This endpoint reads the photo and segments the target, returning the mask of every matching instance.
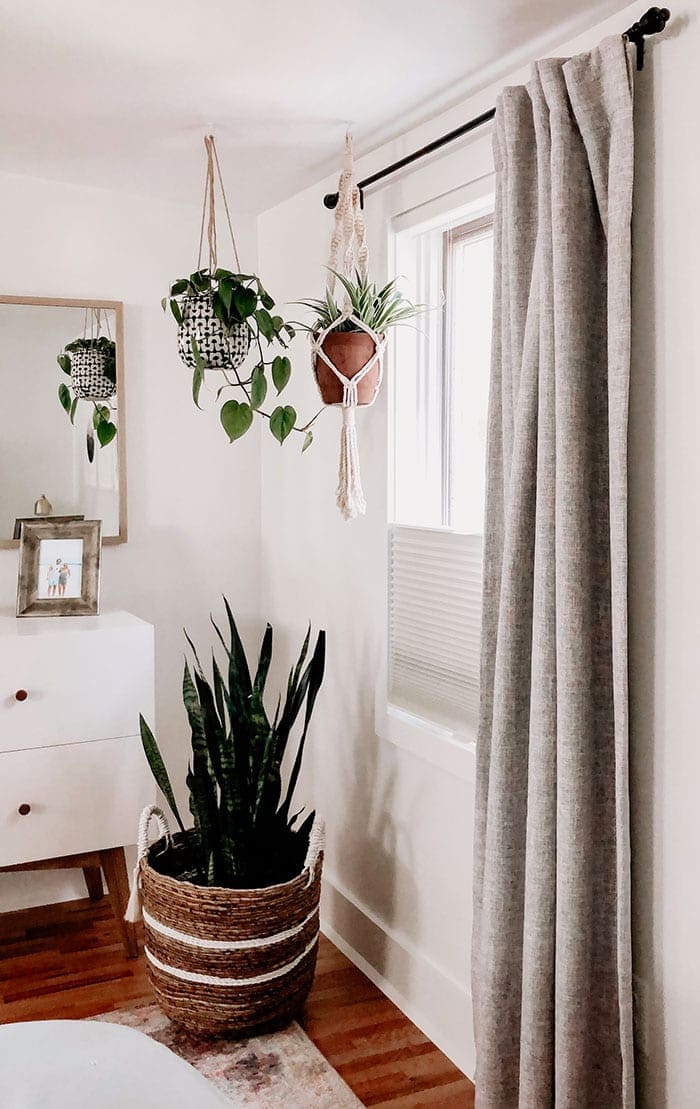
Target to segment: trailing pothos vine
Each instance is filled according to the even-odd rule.
[[[106,447],[117,436],[117,427],[114,421],[115,409],[109,403],[105,403],[114,392],[117,384],[116,347],[114,340],[105,336],[78,338],[67,344],[57,358],[57,362],[61,370],[68,376],[70,383],[61,382],[58,387],[58,400],[74,426],[79,402],[83,400],[93,406],[92,425],[100,447]],[[73,374],[73,364],[77,356],[81,357],[85,352],[96,354],[99,358],[100,372],[108,384],[101,397],[88,397],[76,389]],[[88,456],[91,462],[94,455],[94,444],[91,433],[88,433]]]
[[[241,438],[252,426],[256,414],[267,421],[271,434],[281,444],[293,433],[303,434],[302,453],[314,440],[311,428],[320,411],[307,423],[300,426],[294,406],[278,404],[270,411],[263,407],[271,384],[279,398],[291,378],[291,361],[285,353],[271,353],[270,348],[277,344],[285,350],[295,334],[294,327],[274,312],[275,302],[256,275],[237,273],[217,267],[201,269],[172,283],[169,293],[161,302],[164,310],[169,307],[180,331],[180,349],[182,358],[192,369],[192,399],[201,410],[200,396],[207,369],[223,375],[224,382],[216,391],[217,402],[231,389],[236,394],[224,400],[219,413],[220,421],[231,443]],[[207,357],[205,346],[212,338],[212,329],[219,332],[213,339],[218,345],[214,365]],[[250,348],[255,360],[250,370],[243,371],[242,365]],[[230,343],[230,354],[226,354],[226,342]],[[196,320],[193,306],[199,304]]]

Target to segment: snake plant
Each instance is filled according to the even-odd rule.
[[[224,599],[229,629],[228,642],[211,619],[227,660],[222,672],[212,651],[212,681],[208,681],[191,639],[184,632],[193,655],[194,669],[185,661],[183,680],[183,698],[192,734],[192,753],[186,781],[194,827],[185,837],[194,844],[194,875],[187,875],[200,884],[237,888],[259,888],[289,880],[302,870],[315,813],[292,812],[292,799],[299,775],[310,721],[324,674],[325,660],[325,631],[320,631],[309,659],[310,626],[288,681],[284,698],[280,695],[272,721],[263,702],[272,655],[273,631],[268,623],[263,637],[255,672],[252,677],[229,602]],[[181,830],[185,831],[166,768],[151,730],[142,716],[140,720],[143,747],[153,774]],[[290,746],[292,731],[303,710],[301,730],[286,788],[283,788],[281,764]]]

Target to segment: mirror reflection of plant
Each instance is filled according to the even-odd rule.
[[[271,433],[281,445],[293,431],[304,435],[302,453],[311,444],[313,437],[310,429],[320,412],[303,426],[297,426],[297,412],[292,405],[277,405],[270,413],[262,408],[271,382],[279,397],[291,378],[291,361],[286,355],[278,354],[266,358],[266,349],[278,342],[285,350],[296,330],[279,315],[273,313],[275,302],[256,275],[236,273],[217,267],[212,274],[209,269],[202,269],[172,283],[169,294],[161,302],[164,311],[169,307],[179,327],[184,324],[183,303],[188,297],[210,296],[214,313],[229,334],[243,325],[248,329],[250,342],[256,354],[256,361],[249,373],[242,375],[236,366],[216,370],[224,376],[225,384],[216,391],[217,402],[227,389],[238,390],[243,399],[230,398],[223,403],[220,412],[220,421],[231,442],[242,437],[251,427],[256,413],[268,421]],[[195,405],[201,409],[199,399],[207,365],[199,350],[196,339],[192,338],[191,347],[195,365],[192,382],[192,394]]]
[[[63,352],[57,356],[58,366],[71,379],[72,363],[70,354],[80,350],[94,350],[103,354],[102,373],[116,387],[116,346],[114,340],[102,336],[95,338],[79,338],[66,345]],[[106,403],[90,400],[93,407],[92,425],[97,436],[100,446],[104,447],[113,441],[117,433],[117,428],[112,418],[115,409]],[[73,425],[80,399],[76,394],[72,386],[62,382],[58,388],[58,396],[60,403]]]

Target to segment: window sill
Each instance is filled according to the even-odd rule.
[[[389,704],[385,703],[377,706],[376,731],[380,738],[453,776],[466,781],[475,781],[476,734],[474,729],[459,733]]]

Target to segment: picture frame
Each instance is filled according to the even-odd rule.
[[[23,521],[20,532],[19,564],[16,617],[74,616],[95,615],[99,612],[99,596],[101,549],[101,520],[68,521],[40,520]]]
[[[57,523],[83,521],[85,518],[84,514],[61,515],[59,516],[52,514],[48,516],[41,516],[19,517],[15,519],[12,540],[19,540],[22,525],[26,523],[41,522],[52,522]]]

